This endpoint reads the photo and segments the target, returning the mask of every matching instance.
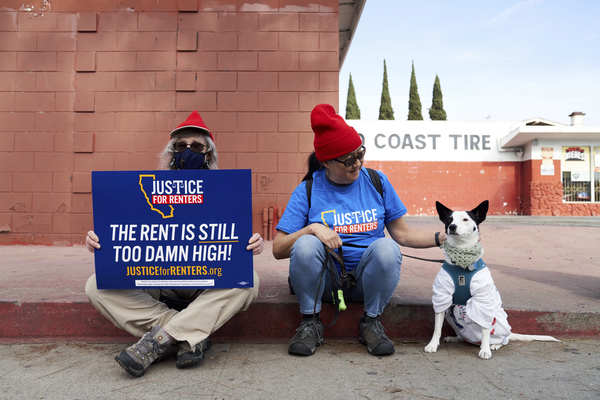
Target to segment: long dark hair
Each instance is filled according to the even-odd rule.
[[[311,178],[312,178],[312,174],[322,168],[323,168],[323,163],[318,160],[316,156],[316,153],[313,151],[309,156],[307,160],[308,170],[307,174],[303,177],[303,182]]]

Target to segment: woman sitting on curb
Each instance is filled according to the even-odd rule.
[[[290,258],[290,273],[291,283],[298,298],[303,319],[289,346],[288,353],[307,356],[315,353],[315,347],[323,343],[324,325],[320,319],[321,301],[332,299],[332,275],[323,267],[329,262],[331,251],[343,247],[343,260],[346,272],[344,294],[349,301],[364,302],[364,314],[358,325],[359,341],[367,346],[368,352],[374,356],[394,354],[394,344],[385,334],[380,318],[399,282],[402,257],[399,245],[417,248],[438,247],[445,238],[445,234],[410,229],[403,218],[407,211],[386,176],[378,171],[362,169],[366,149],[356,130],[346,123],[329,104],[315,106],[311,114],[311,125],[314,132],[314,152],[309,158],[309,170],[303,181],[294,191],[277,228],[278,232],[273,243],[273,253],[276,259]],[[335,279],[343,277],[340,265],[336,260]],[[307,183],[312,182],[310,200],[307,194]],[[385,238],[384,227],[392,238]],[[342,256],[341,250],[335,257]]]

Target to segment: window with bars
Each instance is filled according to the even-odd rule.
[[[563,171],[562,175],[563,181],[563,201],[570,202],[590,202],[591,198],[590,195],[591,191],[590,190],[591,182],[587,182],[573,181],[571,176],[572,172],[568,171]],[[598,201],[597,199],[594,201]]]
[[[563,202],[600,202],[600,147],[578,146],[564,146],[562,149],[562,175],[563,197]]]

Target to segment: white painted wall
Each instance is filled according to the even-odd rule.
[[[511,151],[500,151],[497,140],[507,135],[523,123],[476,122],[426,121],[380,121],[346,120],[348,124],[354,127],[364,138],[364,142],[367,149],[365,159],[376,161],[464,161],[471,162],[476,161],[497,162],[520,161],[515,153]]]

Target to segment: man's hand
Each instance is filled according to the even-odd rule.
[[[89,251],[93,253],[95,249],[100,249],[101,247],[98,236],[92,231],[87,232],[86,243],[86,247]]]
[[[253,251],[253,255],[257,255],[262,253],[264,245],[264,241],[262,237],[261,237],[259,233],[254,233],[252,237],[249,240],[249,245],[247,246],[247,250],[251,250]]]

